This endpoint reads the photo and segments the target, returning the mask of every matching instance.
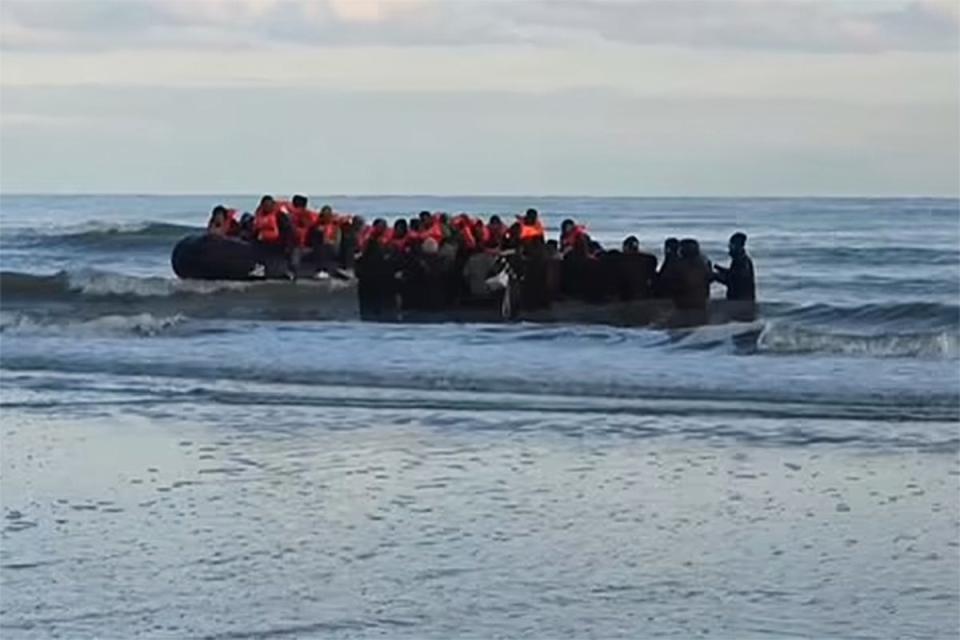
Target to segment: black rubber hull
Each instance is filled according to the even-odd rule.
[[[288,270],[287,261],[282,252],[236,239],[204,234],[198,234],[185,237],[176,244],[172,252],[171,259],[172,268],[178,277],[186,279],[221,280],[247,280],[286,279]]]

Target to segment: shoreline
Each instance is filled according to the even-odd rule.
[[[243,637],[281,633],[331,636],[441,637],[483,629],[482,635],[621,637],[637,630],[668,636],[941,636],[958,625],[957,459],[956,453],[877,452],[831,446],[700,445],[674,438],[629,438],[622,434],[471,430],[462,426],[466,417],[441,412],[290,409],[282,424],[227,424],[205,414],[217,407],[197,405],[195,418],[143,418],[107,402],[100,417],[63,421],[33,410],[6,411],[2,440],[4,533],[2,546],[3,628],[5,638],[65,635]]]

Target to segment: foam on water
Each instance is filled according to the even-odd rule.
[[[68,336],[77,338],[116,335],[155,336],[169,331],[183,324],[186,319],[183,315],[156,317],[148,313],[143,313],[132,315],[108,315],[86,320],[67,321],[60,319],[54,321],[37,319],[33,316],[18,313],[0,312],[0,332],[8,336]]]

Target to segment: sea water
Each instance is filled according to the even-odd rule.
[[[0,202],[0,463],[0,631],[3,637],[535,637],[955,637],[959,624],[958,404],[960,400],[960,206],[955,199],[739,199],[322,197],[340,211],[390,219],[427,209],[508,217],[536,206],[554,235],[562,218],[574,217],[609,248],[631,233],[656,254],[667,236],[697,238],[712,261],[724,265],[726,240],[734,230],[747,232],[761,299],[757,348],[745,354],[732,340],[744,327],[720,325],[682,331],[574,325],[387,325],[359,322],[353,288],[338,282],[244,283],[178,281],[169,268],[170,249],[181,236],[200,230],[215,203],[251,210],[255,196],[4,196]]]

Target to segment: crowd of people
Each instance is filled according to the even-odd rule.
[[[398,310],[440,311],[458,306],[484,303],[502,297],[509,282],[518,283],[516,304],[528,309],[544,308],[560,298],[599,303],[616,300],[670,299],[677,310],[706,313],[712,281],[726,286],[728,300],[753,303],[755,297],[754,269],[746,250],[746,235],[738,231],[729,239],[730,266],[713,266],[693,238],[668,238],[664,244],[662,260],[642,248],[636,236],[628,236],[617,249],[606,249],[591,237],[586,227],[572,219],[563,220],[557,239],[549,239],[539,213],[534,208],[507,222],[495,214],[486,220],[463,213],[453,215],[423,211],[413,218],[398,218],[391,225],[381,217],[368,224],[362,217],[338,214],[327,204],[316,211],[309,208],[306,196],[296,195],[287,202],[263,195],[254,214],[240,214],[221,205],[213,209],[207,232],[241,239],[285,255],[293,278],[307,260],[319,277],[348,277],[353,270],[358,280],[360,307],[366,317],[390,316]]]

